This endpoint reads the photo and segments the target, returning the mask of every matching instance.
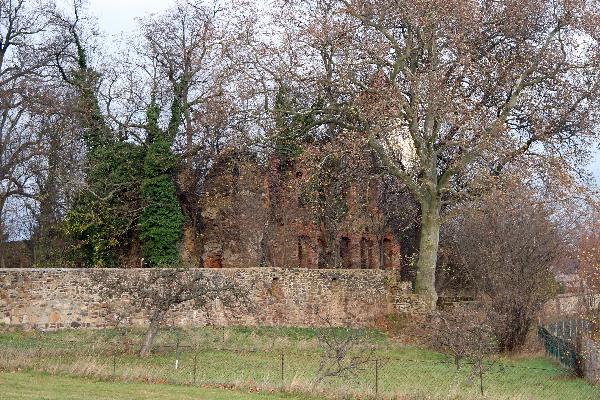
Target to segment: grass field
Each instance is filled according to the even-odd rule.
[[[254,393],[225,389],[181,386],[159,384],[151,385],[139,383],[104,382],[86,378],[79,378],[67,376],[51,376],[45,373],[33,372],[0,372],[0,400],[80,400],[84,399],[103,400],[214,400],[276,400],[280,399],[295,400],[310,400],[312,397],[273,393]]]
[[[288,328],[203,328],[192,330],[165,331],[158,337],[156,351],[149,357],[139,359],[135,351],[142,335],[142,331],[94,330],[71,330],[49,333],[0,330],[0,368],[6,371],[36,371],[45,373],[133,383],[142,382],[177,385],[182,390],[202,385],[225,386],[270,392],[284,389],[289,392],[338,397],[354,396],[360,398],[374,396],[376,389],[380,396],[390,398],[447,399],[480,399],[479,382],[471,377],[471,369],[467,364],[457,371],[452,361],[445,355],[417,347],[404,345],[389,339],[379,331],[355,331],[350,333],[362,338],[355,352],[368,352],[370,360],[347,375],[316,381],[322,352],[315,330]],[[573,376],[543,356],[495,359],[483,381],[485,398],[491,399],[600,400],[600,390]],[[175,369],[177,340],[180,344],[178,369]],[[347,336],[347,331],[332,331],[334,335]]]

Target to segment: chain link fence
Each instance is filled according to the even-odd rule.
[[[188,331],[167,329],[157,336],[152,354],[141,358],[138,353],[143,332],[134,330],[70,331],[51,333],[0,333],[0,370],[32,370],[85,377],[182,385],[201,385],[294,391],[334,398],[355,397],[363,398],[444,399],[600,399],[600,387],[593,386],[576,377],[568,370],[539,357],[526,360],[512,359],[490,360],[478,366],[464,362],[457,365],[455,360],[442,354],[414,347],[393,344],[377,335],[366,340],[362,337],[349,339],[348,335],[331,330],[325,340],[322,334],[291,329],[278,331],[258,328],[207,328]]]
[[[594,332],[594,325],[590,320],[581,318],[563,318],[563,319],[542,325],[538,327],[538,335],[543,345],[547,355],[554,358],[562,365],[572,370],[579,376],[585,377],[589,381],[600,385],[600,344],[593,340]]]
[[[551,333],[546,327],[539,326],[538,330],[538,335],[542,342],[546,353],[556,359],[564,366],[575,371],[579,370],[579,362],[581,356],[577,350],[576,342],[566,339]]]

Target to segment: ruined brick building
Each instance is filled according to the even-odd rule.
[[[292,161],[273,158],[262,164],[251,155],[228,152],[220,158],[206,179],[200,205],[202,223],[198,239],[198,264],[208,268],[231,268],[249,266],[260,266],[293,268],[398,269],[405,279],[409,279],[408,259],[414,248],[414,220],[416,208],[401,188],[392,190],[377,167],[375,158],[363,148],[350,150],[338,142],[320,146],[310,146],[299,158]]]
[[[197,204],[186,211],[188,216],[195,216],[193,228],[184,228],[181,249],[182,260],[186,265],[210,268],[245,268],[252,267],[352,269],[383,269],[400,271],[403,281],[412,279],[409,262],[416,245],[418,207],[407,192],[392,179],[387,178],[378,165],[377,158],[354,140],[339,137],[327,143],[307,144],[302,154],[292,160],[273,156],[266,160],[260,158],[254,153],[228,149],[222,151],[202,181],[200,196],[192,197]],[[15,251],[4,252],[7,267],[26,267],[34,264],[33,242],[15,242],[9,244]],[[128,268],[140,267],[141,256],[138,242],[133,242],[121,261],[121,265]],[[57,265],[70,265],[64,259],[60,259]]]

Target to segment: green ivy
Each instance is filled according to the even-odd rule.
[[[304,205],[308,205],[312,207],[314,214],[316,224],[337,224],[346,216],[349,210],[346,199],[346,195],[349,188],[348,182],[340,178],[343,174],[345,167],[341,158],[332,155],[324,160],[321,165],[314,168],[311,172],[311,178],[302,189],[301,198]]]
[[[175,264],[179,259],[178,245],[181,235],[184,218],[176,194],[176,188],[171,176],[176,164],[177,160],[170,147],[169,143],[161,136],[157,136],[155,141],[149,144],[144,163],[144,176],[141,191],[144,207],[139,224],[139,232],[142,243],[142,253],[149,264],[155,266]]]
[[[118,266],[119,258],[124,248],[128,248],[134,232],[135,223],[139,217],[140,202],[139,193],[142,172],[139,167],[143,162],[144,151],[142,147],[129,143],[116,143],[97,148],[88,154],[88,162],[85,187],[79,195],[72,209],[68,212],[64,225],[65,234],[77,241],[74,251],[75,259],[87,266],[113,267]]]
[[[71,74],[61,69],[64,79],[77,89],[79,118],[84,128],[82,138],[88,149],[84,188],[66,217],[64,228],[67,235],[77,241],[73,252],[75,260],[87,266],[111,267],[119,265],[120,258],[130,250],[135,239],[141,239],[143,255],[152,266],[175,263],[179,257],[177,245],[181,235],[183,219],[172,176],[177,160],[170,147],[181,122],[182,98],[187,82],[181,79],[174,87],[174,96],[167,133],[159,128],[160,111],[153,93],[146,115],[146,147],[125,142],[126,138],[117,139],[105,120],[98,103],[97,86],[99,76],[87,63],[87,54],[76,33],[72,32],[77,51],[77,69]]]
[[[315,103],[308,112],[301,112],[297,104],[292,100],[284,87],[280,86],[276,97],[273,111],[275,115],[275,134],[272,140],[274,144],[276,154],[284,163],[292,161],[302,155],[304,151],[303,145],[309,138],[309,132],[310,128],[314,122],[314,113],[316,109],[320,107],[320,102]]]

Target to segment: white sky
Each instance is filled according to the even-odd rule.
[[[600,152],[596,149],[593,159],[591,163],[588,167],[588,169],[594,176],[596,182],[600,187]]]
[[[145,16],[147,14],[159,12],[166,9],[175,2],[172,0],[89,0],[89,9],[94,16],[98,18],[98,25],[101,31],[111,36],[118,35],[123,32],[130,32],[137,28],[136,18]],[[600,185],[600,152],[595,150],[593,159],[588,169],[594,176],[597,183]]]
[[[89,0],[88,7],[92,14],[98,18],[98,23],[100,30],[107,34],[112,35],[134,30],[137,26],[135,18],[144,16],[150,13],[159,12],[166,9],[175,2],[171,0]]]

